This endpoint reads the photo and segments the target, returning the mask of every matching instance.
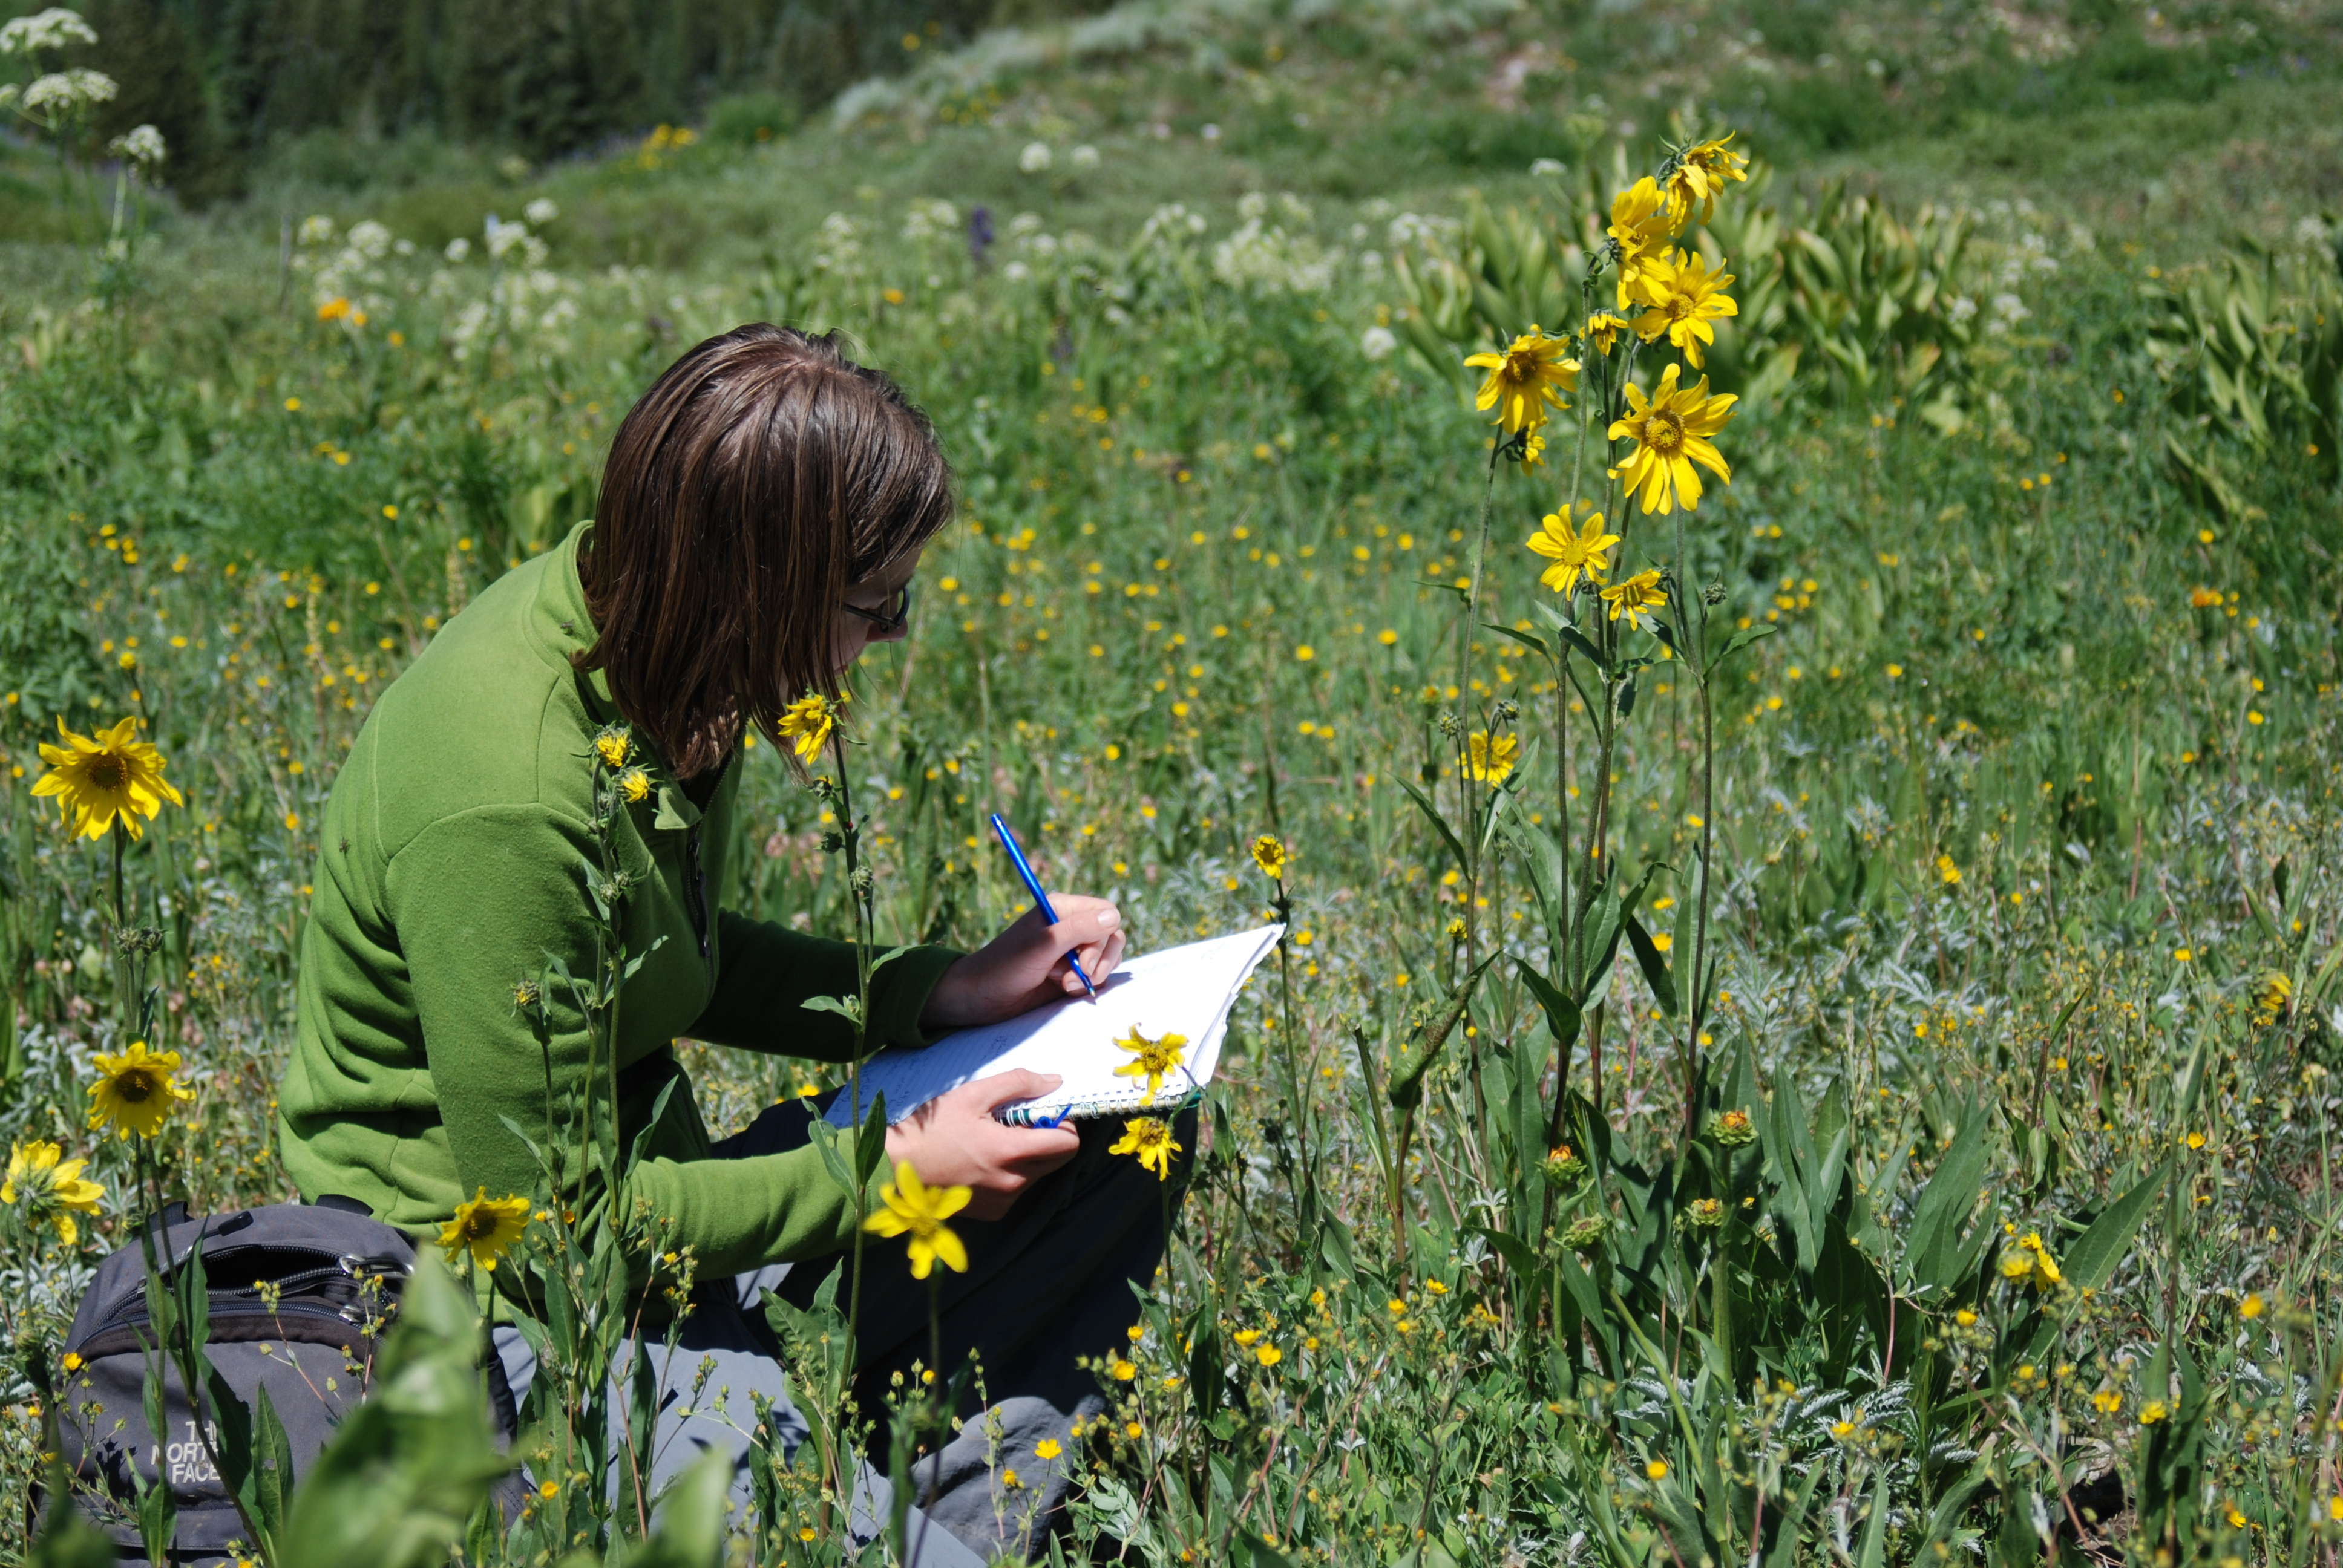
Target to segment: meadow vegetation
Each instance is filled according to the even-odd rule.
[[[682,347],[747,319],[841,328],[936,417],[963,503],[922,566],[910,639],[867,659],[819,791],[751,746],[734,904],[819,931],[974,943],[1024,904],[983,823],[1008,813],[1052,886],[1111,892],[1143,946],[1290,920],[1233,1020],[1167,1270],[1097,1363],[1107,1412],[1063,1461],[1081,1481],[1051,1561],[1674,1563],[2311,1563],[2343,1545],[2333,1149],[2343,1007],[2337,783],[2343,778],[2343,239],[2335,15],[2312,7],[1609,13],[1142,6],[941,51],[793,131],[709,116],[551,166],[426,139],[286,145],[253,201],[197,216],[34,137],[0,145],[0,197],[47,226],[0,245],[0,767],[1,1131],[15,1143],[1,1318],[12,1352],[7,1485],[36,1483],[57,1336],[84,1282],[156,1191],[206,1211],[286,1198],[272,1117],[322,801],[373,698],[481,588],[592,514],[600,451],[630,400]],[[480,1478],[407,1451],[402,1490],[343,1487],[333,1505],[442,1518],[468,1562],[713,1561],[719,1539],[639,1546],[648,1518],[560,1474],[501,1540],[475,1506]],[[1752,177],[1624,249],[1735,275],[1713,340],[1642,338],[1615,279],[1620,196],[1735,126]],[[131,841],[61,826],[37,747],[134,719],[177,790]],[[1668,358],[1724,397],[1697,505],[1650,511],[1605,477]],[[735,1560],[840,1562],[823,1497],[859,1418],[834,1409],[798,1467],[767,1471]],[[91,1093],[133,1037],[178,1055],[188,1100],[147,1140],[92,1131]],[[839,1075],[686,1047],[713,1127]],[[608,1282],[634,1236],[523,1225],[513,1264]],[[1481,409],[1472,354],[1576,360],[1575,387]],[[572,1378],[528,1422],[600,1452],[599,1380]],[[427,1286],[407,1364],[465,1340],[469,1307]],[[842,1388],[820,1321],[784,1321],[803,1388]],[[624,1167],[608,1125],[578,1159]],[[310,1562],[290,1525],[269,1559]]]

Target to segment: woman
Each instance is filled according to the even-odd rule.
[[[622,1137],[645,1151],[634,1184],[706,1281],[689,1312],[654,1473],[663,1482],[706,1444],[744,1452],[751,1392],[792,1417],[757,1299],[789,1266],[786,1293],[804,1299],[851,1239],[857,1210],[805,1142],[805,1111],[781,1106],[724,1144],[711,1143],[671,1044],[678,1038],[837,1062],[853,1049],[845,1020],[801,1003],[856,990],[854,949],[712,907],[735,834],[739,752],[749,724],[773,740],[785,706],[808,692],[832,693],[866,647],[905,636],[910,583],[923,546],[950,518],[949,473],[928,421],[885,376],[844,359],[834,340],[759,325],[704,342],[664,373],[623,422],[609,454],[598,518],[483,592],[377,700],[331,791],[299,979],[297,1046],[280,1094],[285,1162],[304,1193],[357,1199],[390,1224],[432,1228],[476,1191],[528,1194],[539,1171],[512,1127],[544,1123],[548,1070],[555,1105],[585,1090],[588,1035],[566,986],[544,985],[549,1049],[513,999],[559,958],[575,975],[592,971],[596,920],[587,889],[594,736],[608,722],[628,723],[651,786],[620,821],[626,949],[642,966],[624,990],[618,1051]],[[1034,1446],[1060,1443],[1096,1387],[1074,1358],[1106,1352],[1132,1313],[1128,1282],[1151,1280],[1162,1249],[1161,1194],[1133,1161],[1108,1160],[1101,1130],[1008,1128],[990,1113],[1056,1081],[1014,1072],[963,1086],[890,1130],[887,1152],[931,1183],[970,1186],[970,1271],[944,1282],[946,1372],[973,1350],[999,1407],[991,1465],[978,1421],[936,1462],[928,1512],[988,1556],[1000,1541],[990,1470],[1054,1479]],[[920,1046],[945,1030],[1008,1018],[1079,988],[1069,952],[1093,976],[1113,970],[1124,948],[1116,908],[1099,899],[1058,895],[1056,926],[1028,913],[976,953],[913,947],[872,976],[868,1046]],[[866,1417],[887,1377],[926,1352],[927,1292],[910,1284],[899,1248],[871,1243],[859,1332]],[[683,1415],[695,1370],[712,1355],[731,1413]],[[524,1340],[506,1330],[498,1347],[517,1384],[533,1372]],[[568,1193],[582,1214],[600,1195]]]

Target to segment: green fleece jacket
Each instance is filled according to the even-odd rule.
[[[514,1004],[515,982],[545,975],[555,956],[579,976],[592,972],[596,937],[587,888],[594,732],[618,716],[601,676],[578,674],[569,659],[596,638],[576,569],[583,523],[561,545],[501,578],[451,622],[375,705],[334,785],[322,821],[314,900],[300,957],[297,1043],[279,1094],[284,1161],[303,1193],[357,1198],[386,1221],[409,1229],[441,1222],[475,1192],[529,1194],[540,1174],[505,1119],[533,1131],[545,1125],[548,1060]],[[724,1274],[835,1251],[850,1238],[855,1211],[813,1151],[719,1161],[672,1045],[678,1037],[834,1062],[851,1054],[851,1031],[840,1015],[802,1008],[808,997],[854,993],[854,949],[712,907],[736,834],[737,756],[702,810],[647,745],[639,751],[655,784],[618,827],[623,864],[635,881],[624,902],[628,953],[644,958],[620,1004],[620,1129],[629,1148],[669,1081],[678,1085],[647,1141],[637,1189],[673,1227],[669,1245],[695,1247],[701,1273]],[[919,1018],[954,951],[921,947],[882,967],[873,980],[870,1044],[924,1044]],[[588,1069],[585,1022],[561,986],[548,983],[555,1104],[577,1093]]]

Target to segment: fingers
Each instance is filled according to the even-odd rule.
[[[1112,938],[1121,929],[1120,909],[1109,900],[1070,894],[1054,900],[1061,920],[1054,925],[1046,928],[1047,939],[1059,951],[1081,950],[1085,952]]]
[[[1038,1099],[1057,1088],[1063,1081],[1060,1075],[1041,1073],[1021,1068],[974,1081],[964,1087],[977,1107],[989,1114],[1003,1104]]]

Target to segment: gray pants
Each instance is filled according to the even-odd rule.
[[[1120,1349],[1163,1253],[1165,1215],[1182,1200],[1189,1168],[1178,1167],[1168,1189],[1132,1159],[1106,1153],[1121,1123],[1112,1119],[1079,1122],[1081,1148],[1069,1165],[1033,1184],[1001,1221],[954,1221],[970,1256],[967,1273],[941,1272],[942,1379],[975,1356],[990,1405],[980,1405],[971,1385],[957,1435],[913,1469],[923,1508],[912,1509],[909,1533],[918,1568],[952,1568],[1026,1555],[1055,1520],[1065,1500],[1078,1446],[1071,1430],[1104,1408],[1095,1377],[1076,1362]],[[759,1303],[766,1290],[803,1306],[835,1266],[841,1271],[836,1301],[850,1300],[850,1267],[826,1257],[702,1284],[671,1354],[662,1340],[621,1347],[620,1357],[647,1354],[662,1395],[650,1476],[656,1493],[712,1447],[736,1458],[735,1504],[746,1508],[754,1395],[769,1400],[778,1446],[792,1456],[809,1430],[789,1397],[787,1378]],[[890,1378],[929,1358],[929,1285],[911,1280],[902,1243],[870,1239],[864,1249],[856,1385],[860,1413],[882,1420]],[[799,1101],[772,1107],[746,1130],[715,1145],[716,1159],[783,1152],[807,1141],[809,1108]],[[877,1537],[890,1513],[888,1481],[863,1464],[848,1528],[857,1543]],[[536,1362],[518,1331],[498,1327],[494,1342],[517,1400],[525,1395]],[[1177,1118],[1175,1137],[1192,1151],[1197,1133],[1193,1111]],[[1044,1460],[1034,1450],[1054,1441],[1060,1453]],[[882,1424],[873,1452],[883,1457],[888,1438]]]

